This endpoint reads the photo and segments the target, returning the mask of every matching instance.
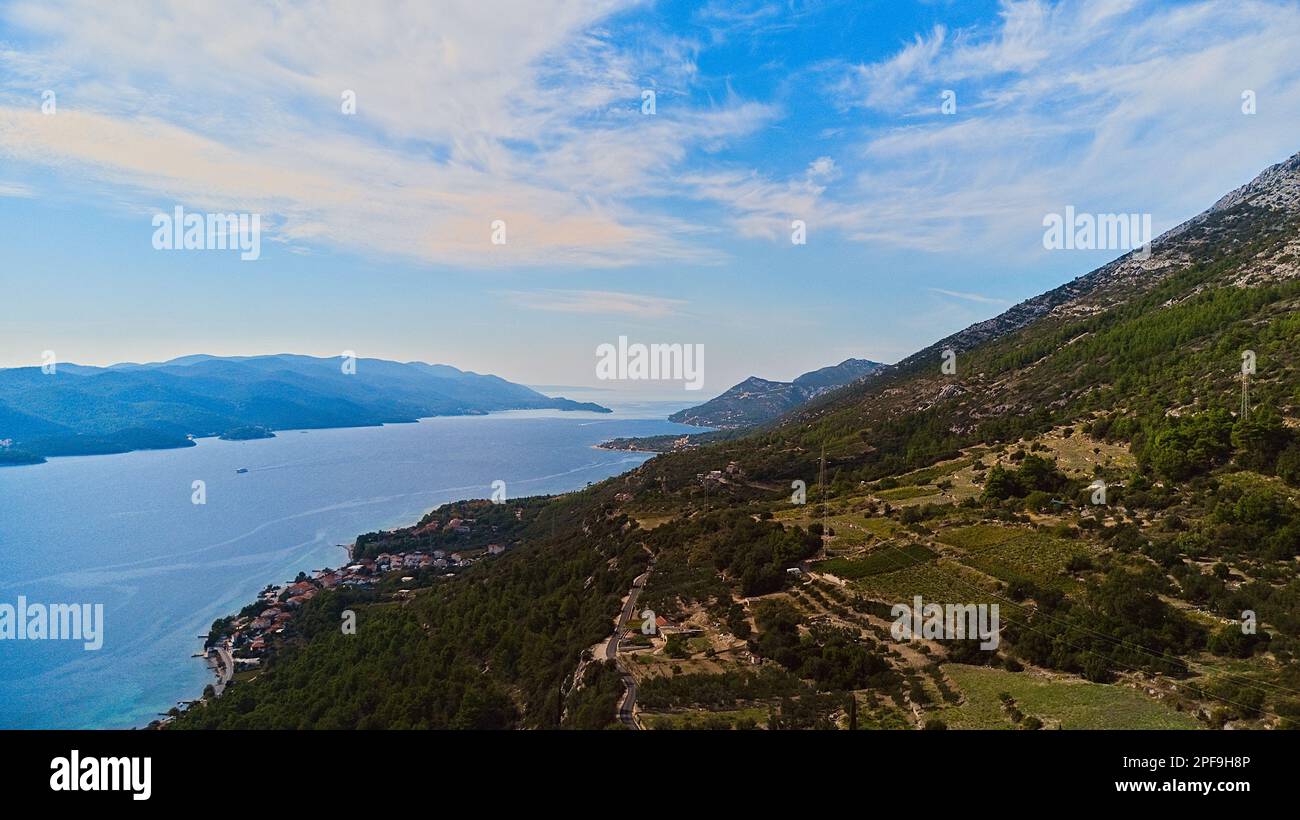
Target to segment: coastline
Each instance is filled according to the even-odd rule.
[[[70,676],[52,708],[34,684],[8,689],[0,705],[21,726],[36,728],[139,728],[218,679],[209,666],[192,663],[214,621],[232,615],[253,600],[268,582],[281,584],[320,567],[337,567],[362,554],[366,539],[349,551],[358,535],[409,526],[438,506],[469,498],[487,498],[496,478],[508,481],[511,499],[567,493],[635,468],[654,454],[591,450],[607,437],[645,435],[682,429],[648,413],[625,419],[555,411],[523,411],[358,429],[320,430],[231,446],[212,437],[185,449],[124,454],[106,459],[58,458],[44,471],[0,471],[0,490],[18,521],[2,540],[16,543],[39,536],[66,558],[67,568],[41,561],[34,552],[17,550],[11,578],[50,598],[56,585],[72,583],[90,600],[103,601],[117,622],[156,623],[156,639],[142,645],[113,641],[90,661],[120,670],[110,682],[101,670]],[[41,659],[7,653],[0,670],[23,681],[49,672]],[[37,512],[54,504],[75,506],[82,514],[40,526]],[[207,481],[207,506],[192,501],[194,479]],[[118,577],[138,578],[142,594],[124,595]],[[109,552],[90,546],[86,532],[99,533]],[[252,677],[240,662],[235,683]],[[401,573],[382,589],[395,590]]]
[[[202,651],[190,657],[203,658],[216,678],[197,699],[177,701],[177,705],[142,728],[161,729],[193,705],[205,702],[211,686],[213,698],[219,698],[232,683],[241,666],[247,669],[261,669],[267,650],[275,648],[299,609],[319,593],[347,587],[373,590],[399,571],[413,574],[402,581],[414,581],[416,575],[427,581],[453,577],[479,561],[500,556],[508,550],[504,544],[490,544],[484,549],[469,547],[453,552],[435,549],[382,553],[375,558],[357,557],[359,537],[350,544],[339,544],[347,556],[344,567],[337,569],[327,567],[300,573],[296,580],[279,585],[269,583],[257,598],[236,613],[217,620],[207,634],[199,637],[204,641]],[[463,499],[442,504],[425,514],[418,523],[378,532],[389,537],[427,530],[421,524],[440,510],[468,505],[496,504],[482,499]],[[474,520],[451,517],[446,528],[461,535]],[[243,615],[249,608],[266,606],[255,618]],[[393,595],[399,599],[410,594],[409,589],[398,589]],[[250,628],[255,637],[249,640],[244,628]],[[236,633],[232,636],[224,630],[233,626]],[[223,626],[222,632],[216,632],[217,623]]]
[[[235,612],[218,619],[216,623],[230,624],[253,605],[264,605],[270,609],[287,594],[291,603],[300,594],[308,601],[319,592],[340,587],[362,587],[373,590],[399,569],[412,575],[425,571],[446,570],[440,577],[452,577],[478,561],[497,556],[507,551],[504,545],[489,545],[485,551],[469,548],[455,552],[440,550],[401,552],[388,556],[390,562],[386,567],[382,561],[367,557],[359,548],[360,534],[349,543],[335,545],[344,551],[344,566],[338,570],[325,567],[302,572],[294,581],[269,583],[257,597]],[[216,679],[211,685],[214,697],[220,697],[234,681],[236,673],[252,668],[261,668],[260,657],[239,656],[240,648],[229,636],[211,630],[200,638],[204,641],[202,651],[191,657],[202,657]],[[444,509],[476,504],[491,504],[483,499],[460,498],[442,503],[425,512],[419,520],[377,532],[390,536],[415,531],[423,521]],[[164,728],[182,710],[206,699],[206,694],[194,699],[178,701],[179,710],[174,709],[147,724],[144,728]],[[292,619],[271,614],[273,634],[264,636],[257,649],[264,650],[277,644],[278,636]],[[586,448],[657,455],[656,451],[609,447],[602,441]],[[577,491],[580,487],[547,493],[544,497]],[[264,609],[257,618],[269,617]],[[399,597],[408,590],[396,590]],[[315,588],[308,591],[303,584]]]
[[[589,404],[594,406],[515,407],[490,410],[467,410],[457,413],[444,413],[407,419],[394,419],[376,423],[362,423],[301,427],[275,428],[266,427],[263,435],[231,435],[235,431],[192,433],[186,434],[184,439],[157,442],[155,446],[130,447],[103,440],[104,446],[83,448],[79,450],[42,453],[15,449],[11,454],[22,456],[22,459],[6,460],[0,457],[0,467],[35,466],[48,463],[50,459],[120,455],[139,452],[179,450],[194,447],[199,440],[213,439],[233,443],[271,439],[281,434],[317,431],[383,428],[387,426],[417,424],[427,419],[485,416],[501,413],[537,410],[567,413],[580,413],[613,414],[615,410],[593,403],[571,402],[576,405]]]

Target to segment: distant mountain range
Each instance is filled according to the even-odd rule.
[[[99,454],[190,446],[192,437],[221,436],[239,440],[270,436],[274,430],[365,426],[416,421],[422,417],[479,414],[502,410],[549,409],[612,412],[601,405],[551,397],[496,376],[463,371],[447,365],[367,359],[355,360],[355,373],[344,373],[344,359],[285,354],[248,357],[187,356],[160,363],[116,365],[104,368],[59,363],[52,375],[37,367],[0,370],[0,443],[0,464],[37,463],[47,456]]]
[[[804,373],[791,382],[771,381],[752,376],[731,388],[721,395],[701,405],[677,412],[670,417],[671,422],[726,429],[735,429],[756,426],[775,419],[821,395],[870,375],[886,366],[866,359],[847,359],[839,364]]]

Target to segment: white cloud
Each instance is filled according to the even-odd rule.
[[[854,184],[830,188],[815,198],[823,222],[840,226],[849,236],[903,247],[1019,256],[1034,253],[1043,215],[1072,204],[1085,211],[1152,213],[1157,230],[1168,228],[1211,204],[1218,196],[1300,149],[1300,64],[1293,56],[1300,37],[1300,9],[1294,3],[1216,0],[1156,7],[1125,0],[1004,3],[996,25],[955,32],[936,27],[878,63],[847,67],[826,87],[837,104],[867,113],[869,123],[856,150],[840,158]],[[1258,94],[1260,114],[1245,117],[1240,110],[1241,91],[1250,88]],[[957,116],[941,114],[941,92],[950,87],[958,92]]]
[[[943,288],[929,287],[929,291],[942,295],[967,301],[986,304],[1003,305],[1007,304],[1006,300],[986,296],[981,294],[948,290]]]
[[[352,2],[195,4],[20,0],[0,10],[9,28],[38,46],[0,48],[0,68],[14,78],[0,94],[0,159],[6,163],[6,196],[45,191],[59,181],[109,208],[125,201],[144,214],[179,202],[198,209],[263,212],[267,237],[299,248],[318,244],[396,254],[447,266],[615,266],[650,263],[715,263],[725,257],[706,242],[721,227],[768,241],[788,237],[792,219],[804,219],[813,235],[930,251],[1032,253],[1046,213],[1071,205],[1085,211],[1152,212],[1157,229],[1171,226],[1298,147],[1300,128],[1300,11],[1293,2],[1208,0],[1157,8],[1129,0],[1004,2],[995,22],[973,29],[928,28],[873,64],[839,65],[825,104],[843,116],[818,128],[835,141],[788,166],[783,155],[741,162],[724,149],[773,127],[793,128],[780,104],[729,95],[704,106],[692,102],[703,43],[677,33],[618,28],[630,0],[396,3],[383,14],[362,14]],[[734,34],[775,37],[805,13],[799,5],[712,3],[694,15],[716,41]],[[59,114],[41,118],[31,88],[59,92]],[[643,85],[661,94],[655,117],[639,112]],[[1247,87],[1258,95],[1259,115],[1242,116],[1238,98]],[[958,91],[958,115],[940,114],[940,91]],[[499,218],[507,223],[507,245],[490,244],[490,224]],[[338,111],[344,89],[357,93],[357,116]]]
[[[371,15],[344,1],[309,4],[118,4],[65,0],[48,3],[18,2],[3,12],[11,26],[35,35],[39,50],[0,52],[0,68],[52,83],[59,93],[59,114],[41,118],[20,94],[0,95],[0,154],[33,169],[55,169],[83,195],[98,187],[103,202],[130,201],[143,213],[181,202],[191,207],[262,212],[272,240],[389,252],[439,264],[479,267],[538,265],[616,266],[656,260],[716,262],[718,253],[683,240],[695,230],[676,219],[635,208],[635,197],[658,194],[664,176],[694,148],[716,146],[768,123],[777,112],[769,106],[737,100],[706,108],[673,106],[653,117],[640,115],[641,77],[654,76],[669,85],[691,81],[689,48],[676,40],[619,48],[602,26],[634,2],[534,0],[514,6],[466,0],[436,4],[406,2]],[[507,244],[491,245],[490,224],[499,218],[507,223]],[[356,93],[356,116],[339,112],[344,90]]]
[[[509,291],[503,292],[513,304],[530,309],[555,312],[610,315],[630,315],[645,318],[660,318],[678,314],[685,304],[684,300],[612,291],[547,289],[538,291]]]
[[[935,27],[928,36],[920,35],[887,60],[855,66],[835,84],[834,91],[845,98],[841,102],[847,106],[859,105],[879,109],[891,109],[911,100],[915,93],[914,86],[917,77],[929,74],[932,66],[940,54],[946,38],[946,29],[941,25]]]
[[[809,164],[806,174],[809,179],[818,180],[830,180],[840,175],[833,159],[827,156],[823,156],[816,159]]]

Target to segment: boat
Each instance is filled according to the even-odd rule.
[[[237,474],[243,474],[248,472],[248,468],[238,468],[236,471]]]

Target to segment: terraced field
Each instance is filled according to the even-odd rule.
[[[855,580],[882,573],[905,569],[936,558],[938,554],[921,544],[905,544],[900,546],[884,544],[864,556],[849,558],[835,558],[821,563],[816,566],[817,571],[829,573],[846,580]]]
[[[990,582],[987,578],[954,560],[942,557],[937,560],[929,561],[898,570],[867,576],[851,583],[870,599],[888,602],[910,602],[916,594],[929,601],[973,603],[1003,603],[1002,597],[979,591],[989,588]]]
[[[932,716],[941,719],[951,728],[974,729],[1011,729],[1016,727],[999,698],[1000,693],[1010,694],[1023,715],[1037,717],[1048,728],[1083,729],[1194,729],[1202,727],[1191,715],[1177,711],[1134,690],[1120,685],[1105,685],[1073,680],[1048,680],[991,668],[946,664],[942,670],[958,687],[965,697],[964,704],[938,709]]]
[[[874,493],[877,498],[888,501],[898,501],[939,495],[939,490],[933,487],[905,486],[886,490],[881,490]]]
[[[952,475],[973,464],[976,459],[972,457],[968,457],[951,461],[944,462],[899,476],[896,480],[900,484],[918,486],[932,484],[936,481]]]
[[[877,538],[888,538],[900,528],[896,522],[885,518],[867,518],[864,513],[844,511],[834,512],[824,518],[815,516],[811,504],[806,507],[782,511],[775,514],[774,519],[784,524],[800,526],[805,528],[814,523],[823,523],[834,536],[831,546],[832,551],[849,550],[867,545]]]
[[[943,531],[936,535],[937,541],[967,550],[975,550],[994,546],[1029,533],[1029,530],[992,524],[976,524]]]
[[[891,519],[883,517],[873,517],[862,522],[862,527],[866,530],[879,538],[886,539],[894,537],[902,529],[901,525]]]
[[[964,563],[1005,582],[1026,581],[1064,589],[1072,587],[1077,583],[1065,571],[1071,559],[1079,556],[1091,557],[1097,550],[1084,542],[1058,538],[1038,532],[984,525],[974,525],[937,536],[942,542],[958,546],[967,552]]]

